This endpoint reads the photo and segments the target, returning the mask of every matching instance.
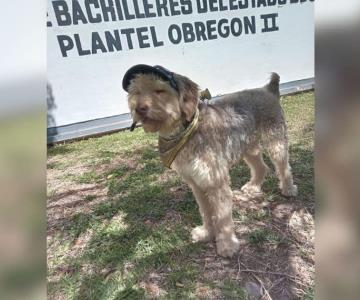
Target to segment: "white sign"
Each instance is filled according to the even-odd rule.
[[[204,88],[209,88],[213,96],[265,84],[271,72],[275,71],[280,74],[282,82],[286,82],[314,77],[314,3],[310,0],[78,0],[48,0],[48,89],[54,103],[51,127],[64,125],[111,116],[128,113],[126,94],[122,89],[122,78],[127,69],[136,64],[161,65],[173,71],[187,76]]]

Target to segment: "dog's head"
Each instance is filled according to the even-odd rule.
[[[173,83],[153,73],[140,73],[133,76],[127,88],[128,94],[128,104],[135,122],[141,121],[143,127],[146,132],[171,132],[173,128],[185,121],[190,121],[194,115],[198,104],[199,92],[198,85],[186,77],[171,72]]]

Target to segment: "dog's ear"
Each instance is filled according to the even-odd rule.
[[[179,96],[180,108],[182,112],[185,116],[186,120],[190,122],[192,118],[195,113],[198,103],[199,95],[199,86],[188,78],[184,76],[174,73],[174,78],[177,84],[179,92]]]

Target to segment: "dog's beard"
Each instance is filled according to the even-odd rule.
[[[145,132],[158,132],[160,130],[161,126],[162,125],[158,122],[153,120],[145,119],[146,120],[142,121],[142,125]]]
[[[154,119],[154,118],[146,116],[147,117],[139,117],[139,116],[136,118],[134,118],[134,122],[137,121],[137,122],[140,121],[145,132],[156,132],[160,130],[162,125],[162,121]]]

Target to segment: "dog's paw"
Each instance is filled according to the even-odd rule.
[[[193,229],[191,233],[191,237],[193,242],[205,242],[209,241],[213,238],[213,234],[207,229],[203,226],[198,226]]]
[[[261,195],[262,194],[261,187],[260,185],[255,185],[250,182],[247,182],[246,184],[241,187],[241,191],[247,194],[257,195]]]
[[[230,238],[224,239],[224,238],[217,240],[217,252],[219,256],[231,258],[235,254],[237,253],[240,247],[240,243],[239,241],[233,233]]]
[[[294,197],[298,195],[298,189],[296,185],[291,185],[285,188],[282,188],[281,194],[286,197]]]

